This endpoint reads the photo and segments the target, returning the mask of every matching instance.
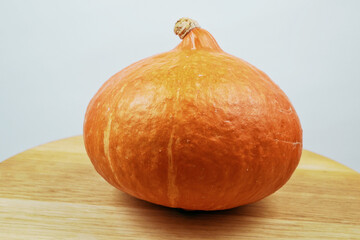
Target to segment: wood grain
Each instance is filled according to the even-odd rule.
[[[311,152],[304,151],[299,167],[286,185],[272,196],[253,204],[225,211],[207,212],[190,212],[158,206],[131,197],[119,191],[108,184],[96,173],[85,152],[81,135],[53,142],[28,150],[0,163],[0,239],[264,239],[360,239],[360,174],[336,162]]]

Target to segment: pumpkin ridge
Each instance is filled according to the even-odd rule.
[[[176,184],[176,168],[174,163],[173,154],[173,149],[172,151],[174,138],[175,128],[175,122],[174,122],[171,129],[169,141],[167,148],[168,162],[168,172],[167,193],[171,206],[175,206],[177,198],[178,198],[178,188]],[[177,108],[179,103],[179,93],[180,89],[178,89],[176,94],[176,98],[173,107],[174,107],[173,112],[173,119],[176,119],[177,112]]]

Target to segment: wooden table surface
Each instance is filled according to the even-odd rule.
[[[133,198],[109,185],[96,173],[85,152],[81,135],[53,142],[28,150],[0,163],[0,239],[170,239],[294,239],[298,238],[315,239],[360,239],[360,174],[334,161],[308,151],[304,151],[300,164],[289,182],[275,194],[256,203],[230,210],[211,212],[187,212],[183,210],[166,208]]]

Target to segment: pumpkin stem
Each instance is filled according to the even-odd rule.
[[[185,18],[180,18],[175,24],[174,31],[176,35],[178,35],[182,40],[192,29],[196,28],[200,28],[200,25],[195,20],[188,18],[187,18],[183,17]]]

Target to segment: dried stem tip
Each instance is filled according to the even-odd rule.
[[[198,22],[189,18],[180,18],[176,23],[174,29],[175,34],[179,36],[182,40],[191,30],[195,28],[199,27],[201,26],[197,23]]]

